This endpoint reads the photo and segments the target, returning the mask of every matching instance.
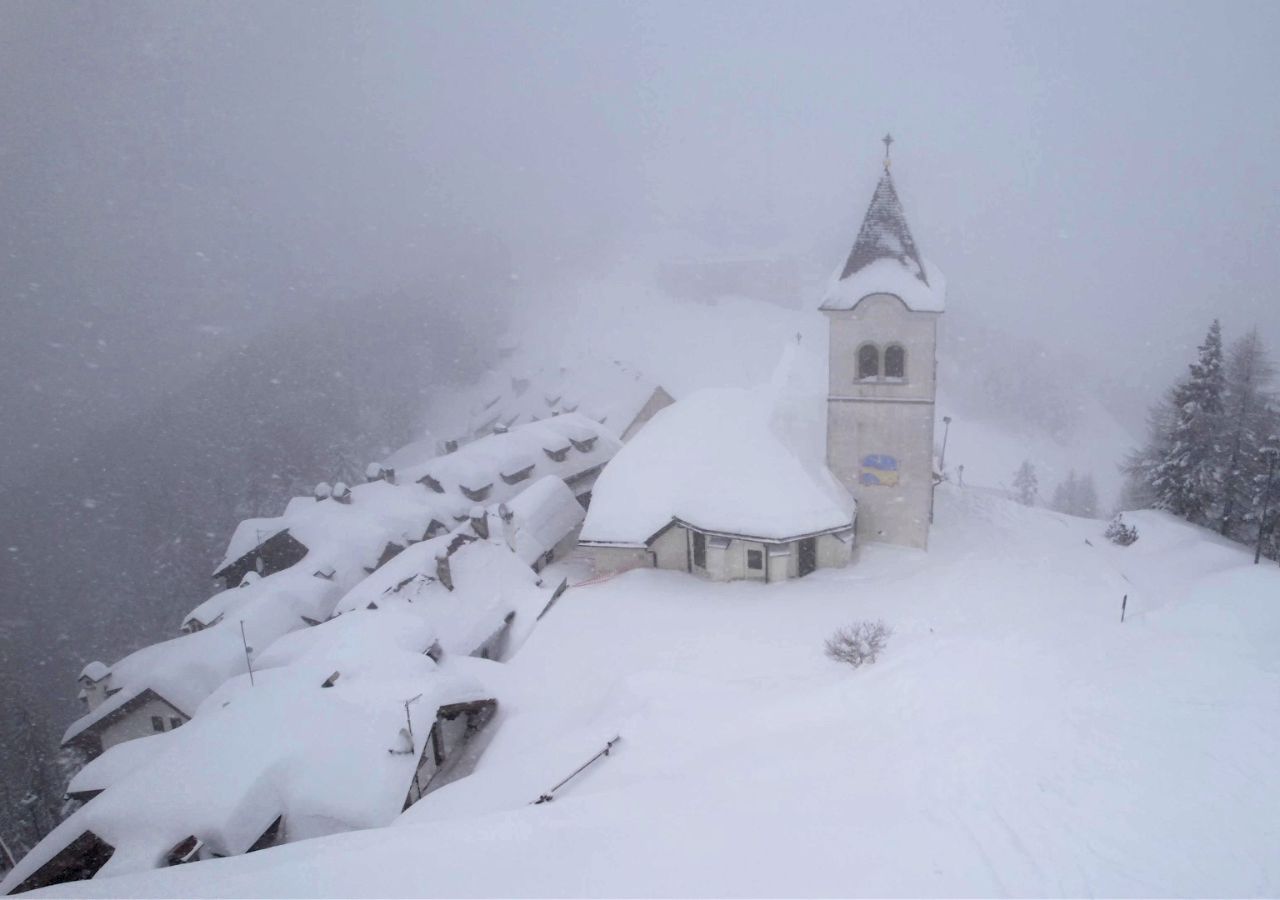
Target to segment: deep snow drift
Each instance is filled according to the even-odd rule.
[[[703,582],[678,573],[640,571],[568,591],[510,663],[492,673],[504,709],[478,770],[413,807],[391,827],[306,841],[239,857],[52,888],[46,895],[114,896],[979,895],[1262,895],[1280,892],[1280,692],[1280,569],[1253,565],[1245,550],[1159,513],[1132,514],[1142,538],[1128,549],[1101,540],[1104,523],[1020,507],[986,492],[943,487],[929,554],[868,544],[851,567],[774,585]],[[882,617],[895,632],[880,663],[854,671],[825,659],[821,642],[837,625]],[[617,735],[621,744],[547,804],[529,804]],[[1128,593],[1127,622],[1119,622],[1121,597]]]

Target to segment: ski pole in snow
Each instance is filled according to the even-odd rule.
[[[583,772],[595,762],[603,757],[609,756],[614,745],[620,741],[620,736],[616,736],[606,743],[605,747],[564,779],[529,805],[536,805],[552,801],[556,792],[574,778]]]
[[[1123,623],[1125,619],[1125,612],[1127,605],[1127,594],[1122,597],[1122,606],[1121,623]]]

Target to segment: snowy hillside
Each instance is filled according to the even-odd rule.
[[[1159,513],[1136,513],[1139,543],[1123,549],[1101,540],[1102,524],[1018,506],[982,490],[943,486],[929,554],[865,544],[854,565],[777,585],[711,584],[676,573],[641,571],[569,590],[509,664],[480,664],[503,698],[500,725],[475,772],[413,807],[391,827],[306,841],[244,856],[49,889],[49,896],[1052,895],[1260,895],[1280,892],[1280,671],[1274,649],[1280,641],[1280,570],[1252,564],[1241,548]],[[823,657],[822,640],[841,624],[880,617],[895,630],[882,660],[854,672]],[[617,736],[622,742],[548,804],[529,804]],[[1129,594],[1127,622],[1119,623],[1123,595]]]

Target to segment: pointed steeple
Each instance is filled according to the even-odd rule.
[[[838,280],[844,281],[871,263],[881,259],[895,259],[912,275],[925,285],[929,284],[928,279],[893,183],[886,160],[885,170],[876,188],[856,240]]]

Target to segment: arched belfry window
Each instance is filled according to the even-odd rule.
[[[859,380],[869,380],[878,378],[880,374],[880,356],[878,347],[873,344],[864,344],[859,348],[857,358],[857,371]]]
[[[891,344],[884,351],[884,377],[890,379],[905,379],[905,350],[901,345]]]

